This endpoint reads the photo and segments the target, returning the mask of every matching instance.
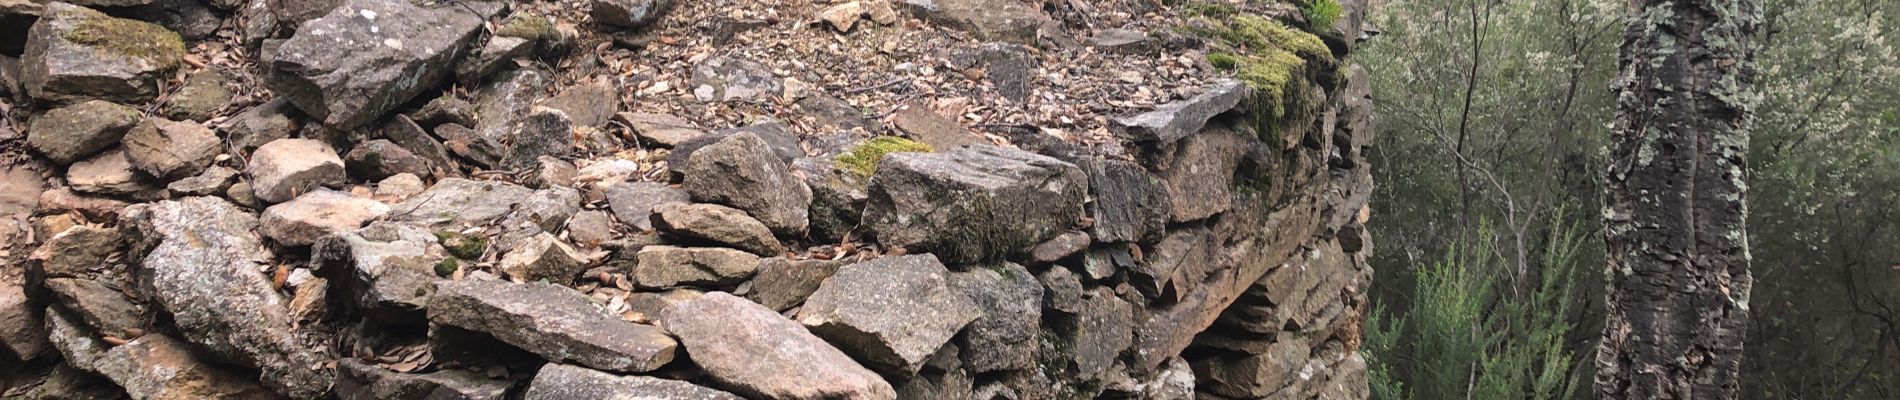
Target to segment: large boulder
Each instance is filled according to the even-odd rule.
[[[158,95],[158,82],[170,78],[170,73],[181,64],[185,51],[182,39],[177,34],[157,25],[136,20],[115,18],[87,8],[53,1],[45,6],[38,21],[29,31],[21,68],[22,82],[32,97],[57,102],[69,102],[95,98],[124,103],[136,103],[150,100]]]
[[[723,292],[713,292],[669,307],[661,312],[660,323],[677,337],[694,362],[724,388],[749,397],[788,400],[894,400],[896,395],[890,384],[794,322],[763,306]]]
[[[1071,228],[1079,220],[1088,186],[1086,175],[1074,165],[1052,158],[1014,149],[984,146],[929,153],[895,153],[884,157],[870,183],[864,221],[882,245],[930,252],[953,264],[992,260],[1020,253]]]
[[[927,254],[887,257],[845,266],[825,281],[806,301],[797,318],[815,334],[826,339],[872,368],[891,376],[915,375],[925,361],[967,324],[982,315],[975,303],[948,287],[949,271],[934,257]]]
[[[743,400],[733,394],[681,381],[641,376],[622,376],[574,366],[559,364],[549,364],[539,369],[524,395],[523,400],[619,399],[684,400]]]
[[[131,128],[139,124],[141,115],[138,109],[101,100],[93,100],[51,110],[32,120],[27,133],[27,144],[44,156],[58,164],[69,164],[106,149],[119,142]]]
[[[653,224],[662,232],[688,239],[708,241],[750,252],[762,256],[770,256],[782,253],[786,250],[765,225],[739,210],[714,204],[669,203],[654,207]]]
[[[436,269],[444,263],[455,263],[436,235],[423,227],[393,222],[377,222],[363,228],[322,238],[312,248],[313,268],[317,274],[329,277],[350,296],[347,302],[374,315],[419,317],[434,289],[434,283],[440,279]]]
[[[291,201],[267,207],[262,214],[260,228],[261,233],[285,246],[307,246],[328,235],[354,230],[371,221],[383,217],[391,208],[381,202],[331,190],[317,190],[301,195]]]
[[[280,139],[263,145],[252,154],[247,167],[252,179],[250,183],[257,199],[271,203],[283,202],[319,188],[338,186],[347,180],[344,163],[334,150],[327,144],[313,139]]]
[[[675,359],[677,343],[658,328],[624,321],[572,289],[548,284],[516,284],[498,281],[465,280],[441,283],[428,309],[429,320],[434,323],[488,334],[501,341],[556,362],[569,362],[593,368],[619,372],[648,372],[665,365]]]
[[[138,272],[150,287],[151,300],[171,313],[173,322],[185,338],[225,361],[261,369],[264,382],[280,393],[297,398],[316,397],[328,389],[332,381],[331,369],[310,367],[326,362],[323,356],[300,341],[292,332],[285,299],[276,291],[271,279],[257,269],[271,261],[256,232],[257,218],[227,202],[211,197],[195,197],[130,206],[120,220],[139,234],[144,257],[138,261]]]
[[[764,140],[749,132],[740,132],[726,137],[693,152],[683,165],[675,166],[686,175],[682,185],[695,201],[723,204],[745,211],[776,232],[781,234],[795,235],[804,233],[808,226],[809,207],[812,197],[811,190],[791,170],[787,162],[779,158]]]
[[[470,7],[421,8],[402,0],[347,0],[326,15],[303,24],[296,34],[277,48],[267,83],[273,90],[322,123],[342,129],[359,127],[378,118],[449,77],[457,60],[480,31],[487,16]]]

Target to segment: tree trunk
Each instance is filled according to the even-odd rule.
[[[1608,292],[1606,324],[1597,359],[1596,394],[1605,399],[1726,399],[1736,397],[1751,283],[1745,221],[1745,168],[1753,84],[1752,39],[1760,17],[1758,0],[1630,0],[1626,16],[1620,75],[1613,85],[1619,97],[1605,187]]]

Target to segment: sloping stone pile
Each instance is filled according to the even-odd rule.
[[[35,399],[1073,399],[1358,399],[1368,391],[1358,332],[1365,302],[1371,100],[1364,71],[1340,61],[1362,35],[1358,1],[1333,26],[1316,26],[1287,2],[1238,8],[1324,47],[1277,83],[1209,63],[1222,48],[1197,6],[985,0],[717,1],[101,0],[0,0],[0,19],[30,25],[23,36],[0,39],[0,274],[0,397]],[[828,81],[863,66],[811,62],[761,37],[821,43],[898,58],[891,76]],[[985,114],[1070,101],[1089,105],[1022,119]],[[896,45],[919,40],[961,45],[942,49]],[[1117,92],[1151,100],[1080,99]],[[861,45],[865,38],[890,38],[888,50]]]

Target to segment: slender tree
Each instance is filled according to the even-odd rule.
[[[1597,358],[1596,393],[1604,399],[1729,399],[1737,396],[1751,284],[1745,219],[1746,167],[1754,73],[1751,44],[1760,19],[1758,0],[1630,0],[1627,5],[1618,79],[1611,85],[1618,96],[1609,167],[1604,188],[1608,287],[1606,323]]]

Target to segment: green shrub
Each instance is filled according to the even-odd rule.
[[[1313,0],[1306,6],[1300,8],[1307,21],[1309,30],[1318,31],[1329,29],[1344,13],[1344,7],[1335,0]]]

